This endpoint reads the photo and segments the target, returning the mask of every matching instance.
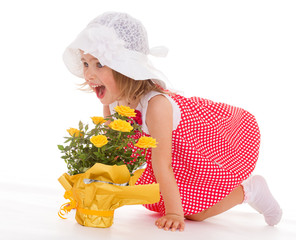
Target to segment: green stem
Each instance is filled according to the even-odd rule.
[[[120,130],[116,141],[115,146],[117,146],[118,142],[119,141],[121,136],[121,133]]]

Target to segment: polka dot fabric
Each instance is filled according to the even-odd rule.
[[[191,215],[199,212],[212,206],[221,200],[250,175],[254,168],[258,157],[260,141],[260,132],[254,116],[241,108],[235,107],[222,103],[216,103],[212,101],[196,97],[188,98],[178,95],[173,95],[172,98],[178,105],[181,111],[181,120],[176,130],[173,131],[172,158],[172,165],[174,173],[179,189],[185,215]],[[151,163],[151,154],[148,154],[147,161],[147,168],[139,179],[136,184],[150,184],[156,182]],[[165,208],[162,196],[160,201],[154,204],[144,205],[147,209],[165,214]]]

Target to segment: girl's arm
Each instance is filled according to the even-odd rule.
[[[164,228],[166,230],[170,229],[173,231],[177,229],[184,230],[184,215],[179,190],[174,175],[171,164],[172,152],[172,140],[173,118],[173,114],[172,105],[166,97],[162,95],[157,95],[150,100],[148,104],[146,122],[150,134],[158,143],[156,148],[152,149],[152,165],[155,177],[159,185],[165,203],[166,215],[156,221],[156,225],[160,228]]]

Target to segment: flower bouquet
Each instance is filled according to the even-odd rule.
[[[117,106],[114,114],[105,118],[101,117],[92,117],[93,124],[92,128],[80,122],[78,129],[72,128],[67,130],[70,136],[66,137],[65,145],[58,145],[59,150],[63,153],[62,157],[67,164],[68,172],[63,174],[58,180],[66,190],[64,197],[70,201],[62,206],[58,214],[61,218],[72,209],[76,209],[76,219],[79,224],[94,227],[110,227],[113,222],[114,210],[119,207],[124,205],[139,204],[151,204],[159,201],[159,188],[158,184],[143,185],[134,185],[140,175],[143,171],[147,149],[156,147],[156,140],[150,137],[143,136],[139,138],[141,134],[141,119],[140,112],[125,106]]]

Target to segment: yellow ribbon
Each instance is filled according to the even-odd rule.
[[[94,215],[104,217],[112,217],[114,214],[114,210],[112,211],[99,211],[87,209],[79,208],[77,208],[77,212],[78,211],[84,214],[89,215]]]
[[[61,219],[65,219],[67,218],[63,216],[67,214],[71,211],[71,210],[76,208],[77,206],[77,204],[73,197],[73,195],[72,191],[66,191],[64,195],[65,200],[66,199],[68,199],[71,201],[67,203],[66,203],[61,206],[59,211],[58,213],[59,217],[63,218]]]
[[[66,191],[63,198],[71,200],[69,201],[71,202],[66,203],[61,206],[59,211],[58,214],[62,219],[66,219],[67,218],[63,216],[67,214],[73,209],[76,209],[80,212],[87,215],[95,215],[103,217],[112,217],[114,214],[114,210],[110,211],[99,211],[87,209],[85,209],[78,207],[76,201],[74,200],[72,191]]]

